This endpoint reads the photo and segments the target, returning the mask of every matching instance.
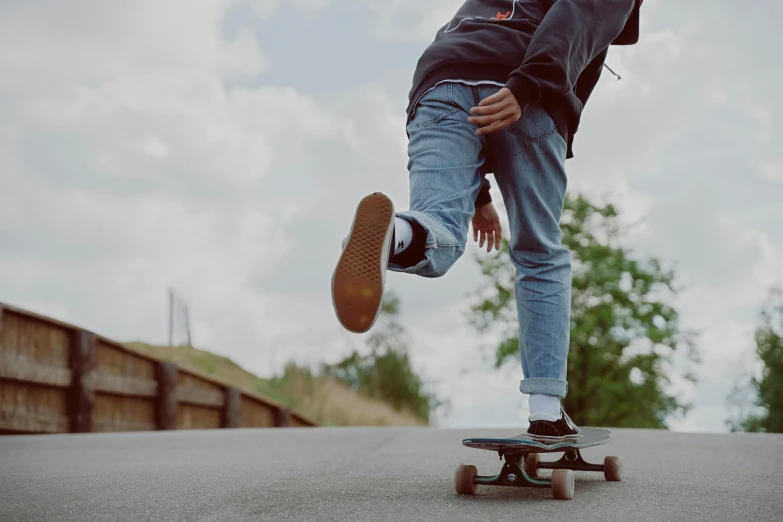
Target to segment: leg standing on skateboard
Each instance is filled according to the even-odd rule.
[[[357,333],[369,331],[379,314],[387,269],[432,278],[444,275],[465,251],[469,224],[480,247],[500,249],[502,228],[489,193],[488,173],[493,173],[506,206],[510,225],[510,258],[516,269],[515,287],[523,377],[519,391],[530,396],[529,436],[548,442],[578,439],[580,430],[559,406],[568,391],[566,375],[570,328],[571,263],[569,251],[561,244],[560,220],[567,186],[565,160],[572,157],[572,144],[584,106],[600,76],[610,45],[630,45],[638,42],[640,0],[466,0],[451,21],[441,28],[418,62],[409,99],[407,126],[410,182],[410,210],[397,212],[389,198],[381,193],[370,194],[359,203],[332,280],[332,297],[337,316],[344,328]]]

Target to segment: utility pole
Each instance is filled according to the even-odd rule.
[[[189,317],[189,309],[188,305],[183,303],[182,307],[183,306],[185,318],[185,324],[187,340],[187,345],[192,348],[191,333]]]
[[[169,347],[173,346],[173,333],[174,311],[174,297],[173,292],[171,288],[169,288]]]

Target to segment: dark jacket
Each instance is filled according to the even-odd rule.
[[[449,79],[476,80],[491,80],[505,84],[515,96],[523,110],[531,104],[540,103],[554,119],[568,146],[567,158],[573,157],[572,145],[579,123],[582,111],[598,80],[610,45],[631,45],[639,40],[639,10],[643,0],[466,0],[451,21],[441,28],[418,62],[410,92],[407,113],[411,118],[420,97],[438,82]],[[488,182],[484,182],[477,204],[488,202]]]

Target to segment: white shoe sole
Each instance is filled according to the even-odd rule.
[[[541,436],[532,435],[526,432],[527,437],[534,441],[539,441],[543,443],[575,442],[579,440],[580,435],[570,435],[561,437]]]

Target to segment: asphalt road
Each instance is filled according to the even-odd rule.
[[[453,475],[459,463],[476,463],[481,474],[497,474],[501,465],[496,454],[462,447],[461,439],[479,436],[512,436],[514,430],[486,430],[318,428],[310,429],[229,430],[17,437],[0,437],[0,521],[101,520],[231,521],[236,520],[514,520],[557,521],[702,520],[783,520],[783,435],[688,434],[614,429],[611,443],[583,451],[585,458],[601,463],[605,455],[620,455],[624,463],[624,481],[607,483],[599,473],[577,472],[575,496],[571,501],[554,500],[549,489],[509,488],[481,486],[476,497],[462,497],[455,493]]]

